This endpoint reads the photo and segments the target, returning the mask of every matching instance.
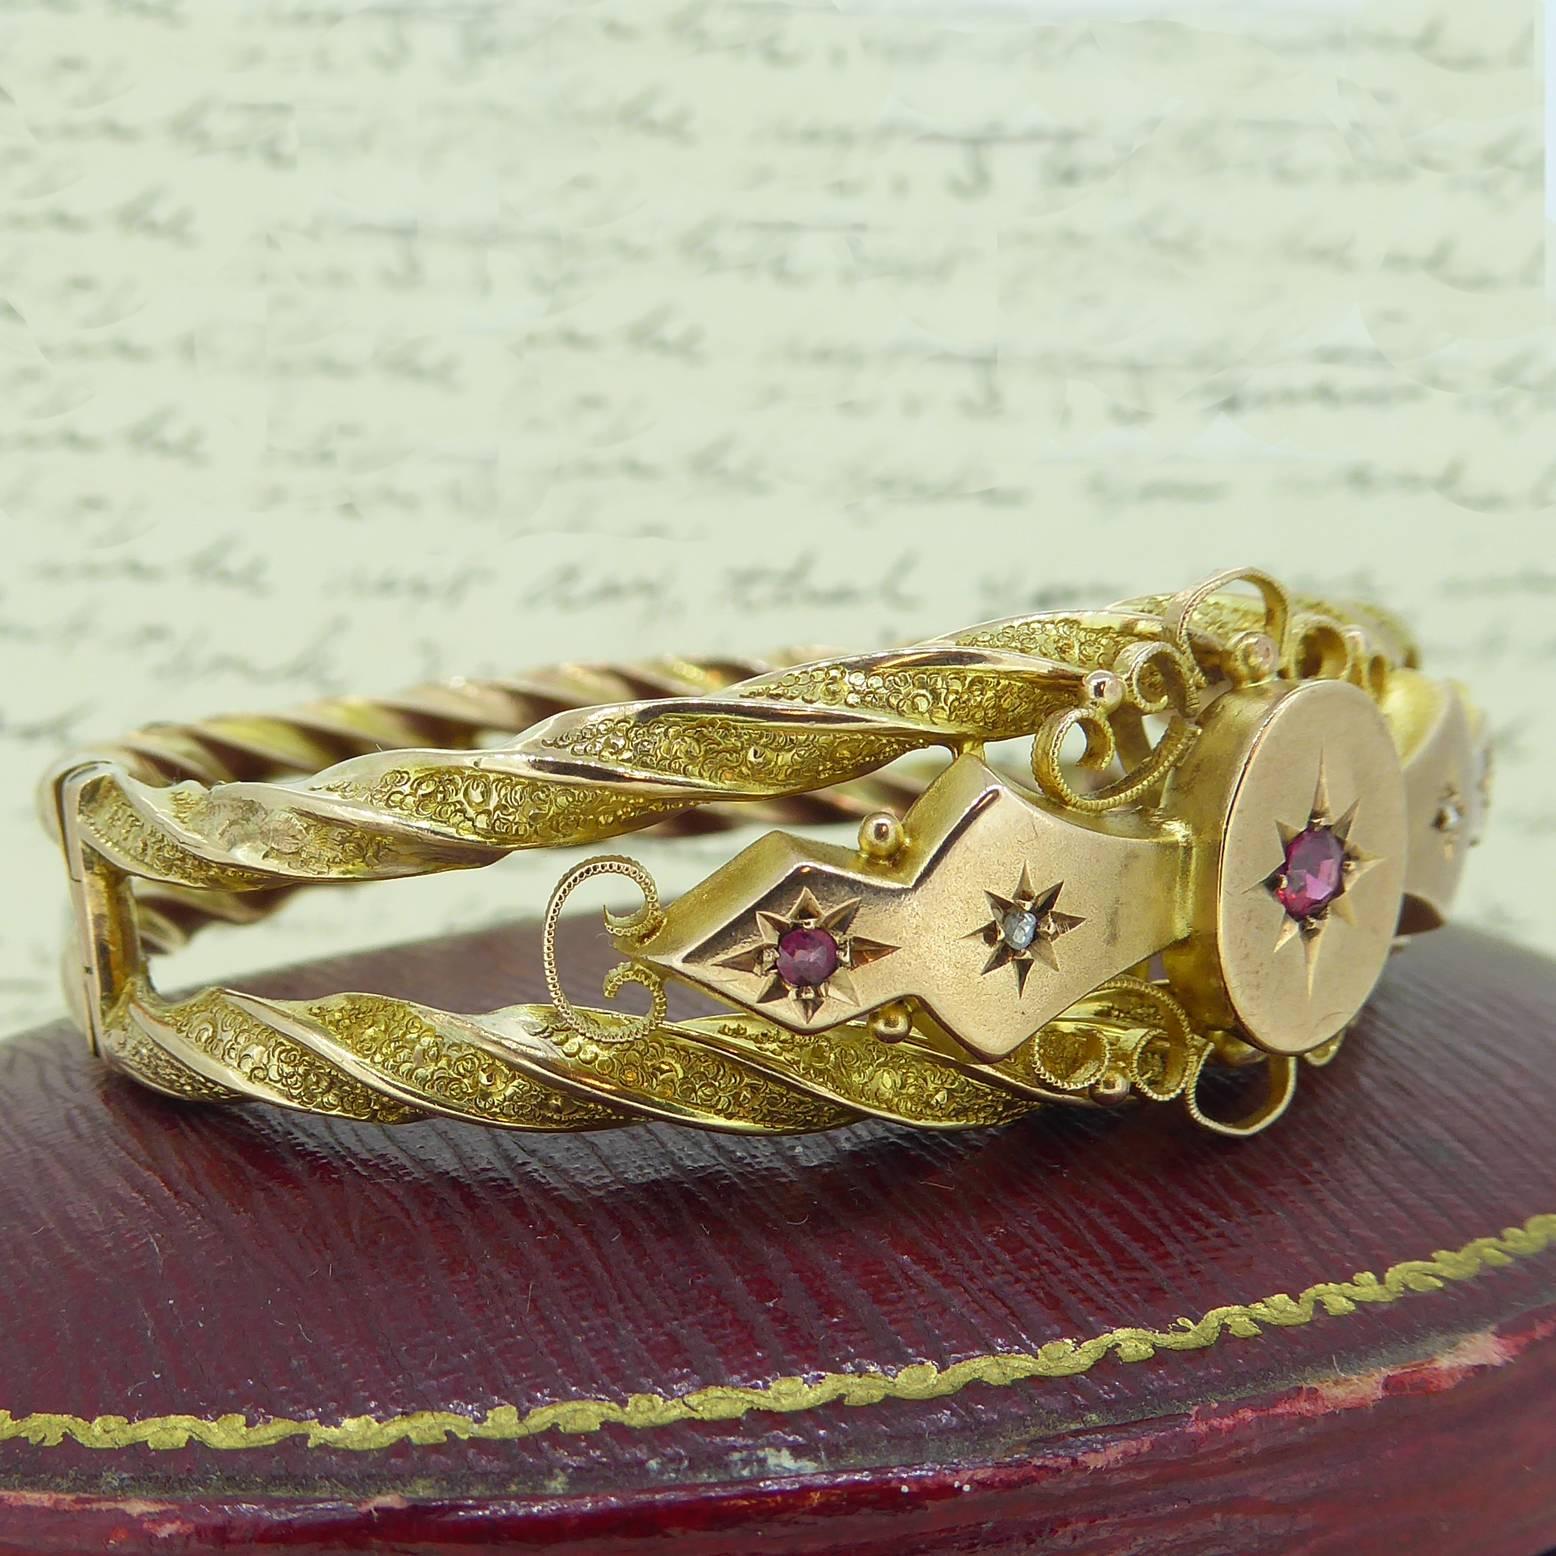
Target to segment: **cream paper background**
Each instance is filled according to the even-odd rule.
[[[1494,716],[1500,774],[1495,826],[1466,886],[1469,919],[1555,949],[1556,803],[1551,793],[1556,374],[1543,192],[1541,17],[1531,4],[1334,4],[1321,8],[772,3],[365,4],[144,0],[134,6],[61,2],[0,13],[0,746],[5,879],[0,974],[6,1028],[53,1014],[62,889],[32,812],[30,780],[58,750],[132,724],[562,658],[902,641],[1026,607],[1103,601],[1247,561],[1307,588],[1378,595],[1418,624],[1435,668],[1460,668]],[[314,893],[265,930],[208,936],[169,967],[169,982],[535,910],[559,867],[555,855],[357,894]],[[654,859],[673,889],[728,854],[727,838]]]

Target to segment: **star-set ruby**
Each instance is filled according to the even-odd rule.
[[[837,941],[829,931],[819,928],[797,927],[786,932],[778,941],[776,967],[779,974],[791,987],[812,988],[825,983],[838,969],[840,957]]]
[[[1290,917],[1300,920],[1311,918],[1326,908],[1340,895],[1344,885],[1345,848],[1340,838],[1327,826],[1311,825],[1292,838],[1286,846],[1283,874],[1274,894]]]

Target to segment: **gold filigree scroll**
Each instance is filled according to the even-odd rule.
[[[1157,790],[1175,766],[1184,758],[1199,733],[1196,721],[1208,682],[1195,658],[1186,625],[1175,637],[1133,637],[1117,648],[1107,692],[1090,703],[1053,712],[1038,729],[1033,740],[1031,763],[1033,776],[1042,792],[1067,808],[1084,813],[1100,813],[1135,804]],[[1071,779],[1065,760],[1066,743],[1077,728],[1084,736],[1084,750],[1074,763],[1082,772],[1103,773],[1121,758],[1126,770],[1112,781],[1083,789]],[[1163,719],[1161,736],[1153,743],[1147,732],[1147,718]]]
[[[553,891],[542,926],[543,969],[547,991],[560,1021],[571,1031],[598,1044],[626,1043],[645,1037],[663,1024],[668,1007],[663,977],[643,964],[626,960],[607,972],[602,989],[607,999],[614,1000],[629,981],[648,988],[651,999],[650,1011],[625,1028],[608,1028],[588,1018],[573,1005],[562,988],[556,953],[556,933],[561,914],[569,895],[583,882],[603,875],[623,875],[643,892],[644,905],[632,915],[619,915],[606,908],[604,915],[606,926],[616,939],[629,945],[650,938],[664,921],[657,886],[648,871],[638,862],[625,856],[609,855],[586,860],[566,873]]]
[[[1395,624],[1378,612],[1361,622],[1346,620],[1340,609],[1309,601],[1297,607],[1275,579],[1255,569],[1228,570],[1172,597],[1127,602],[1112,609],[1117,620],[1101,633],[1079,621],[1068,626],[1076,651],[1096,660],[1111,647],[1114,657],[1108,662],[1114,683],[1105,701],[1100,697],[1049,713],[1034,737],[1031,760],[1034,778],[1044,794],[1075,811],[1100,813],[1147,800],[1188,753],[1199,735],[1198,717],[1215,682],[1236,687],[1260,684],[1274,677],[1345,679],[1380,698],[1393,666],[1408,662],[1414,652]],[[1089,786],[1075,784],[1065,760],[1066,742],[1078,728],[1085,746],[1073,765],[1082,773],[1101,774],[1120,760],[1126,770],[1112,781]],[[1146,719],[1160,718],[1162,731],[1154,742],[1148,737]],[[1227,592],[1236,583],[1252,586],[1256,599]]]

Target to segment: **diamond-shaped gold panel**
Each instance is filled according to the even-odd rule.
[[[772,832],[669,907],[661,931],[632,953],[638,959],[797,1031],[822,1030],[896,1000],[913,999],[973,1052],[988,1059],[1003,1056],[1100,982],[1135,965],[1185,931],[1177,887],[1181,839],[1135,814],[1077,819],[1015,789],[976,756],[963,755],[935,780],[903,819],[907,843],[889,863],[867,859],[855,850]],[[840,970],[817,989],[784,988],[771,951],[786,924],[826,926],[839,937]],[[984,976],[1006,960],[987,936],[997,902],[1034,912],[1033,938],[1008,958],[1019,972]]]

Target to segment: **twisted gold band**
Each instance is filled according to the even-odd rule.
[[[1001,1123],[1046,1101],[1100,1106],[1181,1097],[1207,1126],[1242,1133],[1268,1125],[1292,1098],[1298,1058],[1328,1060],[1397,937],[1442,921],[1484,809],[1488,783],[1483,725],[1455,687],[1421,676],[1409,636],[1381,611],[1291,598],[1271,578],[1245,570],[1180,593],[1093,610],[1016,617],[889,652],[795,662],[662,661],[633,667],[560,666],[515,681],[449,682],[381,701],[335,699],[289,713],[154,727],[57,766],[44,791],[70,869],[79,940],[67,969],[77,1016],[103,1058],[159,1091],[199,1101],[259,1100],[354,1118],[400,1123],[435,1113],[512,1128],[598,1129],[649,1117],[758,1134],[820,1129],[871,1116],[939,1129]],[[464,1015],[370,994],[291,1003],[216,988],[173,1002],[153,990],[146,961],[211,920],[250,922],[302,884],[380,879],[488,864],[514,849],[597,843],[636,829],[724,826],[757,812],[795,820],[862,819],[857,850],[773,832],[665,909],[643,867],[615,855],[568,874],[547,915],[547,1003]],[[647,1016],[573,1006],[552,953],[561,902],[581,879],[624,872],[646,897],[640,913],[606,920],[624,960],[606,983],[609,998],[634,981],[651,995]],[[1198,1100],[1206,1069],[1261,1062],[1270,1069],[1266,1101],[1246,1120],[1213,1121]],[[667,1021],[664,980],[687,982],[727,1008],[722,1015]],[[893,763],[931,746],[950,750],[951,763],[920,791]],[[1030,738],[1030,775],[1020,783],[992,763],[988,745]]]

